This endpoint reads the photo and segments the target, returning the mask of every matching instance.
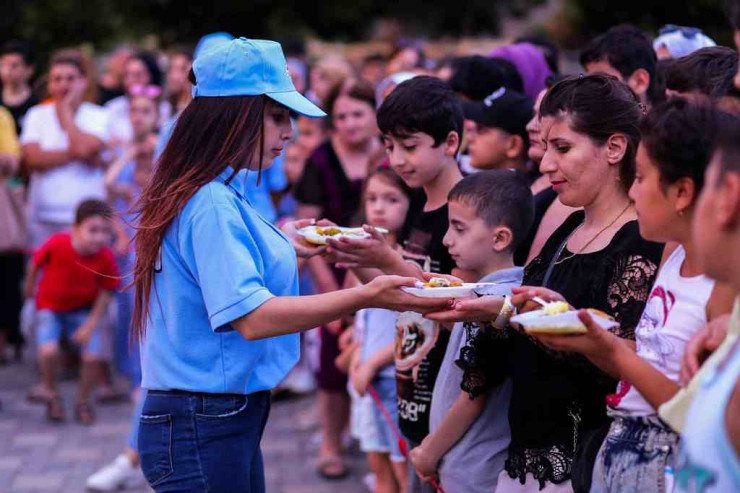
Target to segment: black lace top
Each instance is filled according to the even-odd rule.
[[[580,355],[552,351],[539,344],[535,339],[511,329],[510,334],[509,370],[513,383],[509,419],[512,437],[506,469],[510,476],[524,481],[527,473],[533,474],[543,488],[546,482],[560,484],[570,479],[574,452],[584,431],[597,428],[607,422],[605,398],[615,390],[617,382],[603,373]],[[577,255],[555,266],[546,287],[562,294],[571,305],[580,308],[595,308],[613,315],[621,324],[619,336],[631,339],[653,284],[664,246],[641,239],[636,221],[631,221],[620,229],[606,248],[597,252]],[[542,286],[549,263],[561,244],[584,220],[584,212],[580,211],[571,215],[551,236],[538,256],[525,269],[523,285]],[[566,246],[561,255],[561,260],[571,254]]]

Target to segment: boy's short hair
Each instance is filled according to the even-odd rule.
[[[3,45],[0,51],[0,57],[9,54],[17,54],[22,57],[26,65],[33,65],[35,62],[35,53],[30,43],[18,40],[10,40]]]
[[[626,79],[630,77],[636,70],[643,69],[647,71],[650,77],[650,83],[647,94],[651,102],[659,98],[656,81],[656,72],[657,58],[650,39],[646,34],[636,27],[630,24],[623,24],[611,28],[604,33],[591,40],[580,53],[579,62],[584,67],[591,63],[606,61]]]
[[[740,139],[737,138],[740,134],[740,119],[736,116],[730,115],[717,130],[714,146],[714,157],[717,161],[719,165],[720,177],[724,177],[725,174],[729,172],[736,173],[740,172]]]
[[[738,70],[738,53],[730,48],[717,46],[700,49],[687,56],[673,60],[666,64],[665,77],[665,82],[667,89],[684,93],[694,91],[698,91],[710,97],[722,97],[734,91],[734,78]]]
[[[398,85],[383,102],[377,113],[377,123],[382,134],[394,136],[398,138],[404,138],[418,132],[431,136],[436,147],[443,143],[451,131],[455,131],[462,139],[463,127],[463,114],[461,104],[449,85],[437,78],[429,76],[417,76]]]
[[[512,232],[513,236],[509,250],[514,251],[527,236],[533,224],[534,218],[534,202],[532,192],[526,182],[520,174],[511,170],[486,170],[464,177],[449,193],[448,200],[461,202],[475,209],[475,216],[483,220],[488,226],[493,227],[502,225],[509,228]]]
[[[80,225],[86,220],[92,217],[102,217],[106,219],[111,219],[113,216],[113,210],[106,202],[95,199],[89,199],[80,203],[76,209],[75,218],[75,225]]]

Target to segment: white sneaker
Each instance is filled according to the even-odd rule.
[[[99,492],[112,492],[127,487],[139,486],[145,481],[139,468],[132,465],[130,460],[126,455],[121,454],[112,462],[108,464],[88,478],[86,485],[88,490]]]

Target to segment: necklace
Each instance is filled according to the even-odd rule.
[[[576,252],[554,262],[556,266],[580,254],[603,233],[617,222],[629,208],[632,204],[630,202],[612,221],[597,233],[581,248]],[[582,227],[585,222],[585,218],[584,221],[568,236],[563,244],[564,247],[566,246],[570,238]],[[560,252],[561,253],[565,248],[563,248]]]

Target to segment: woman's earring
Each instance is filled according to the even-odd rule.
[[[683,210],[679,210],[678,213],[679,217],[683,217],[684,215],[684,210],[682,209]]]

